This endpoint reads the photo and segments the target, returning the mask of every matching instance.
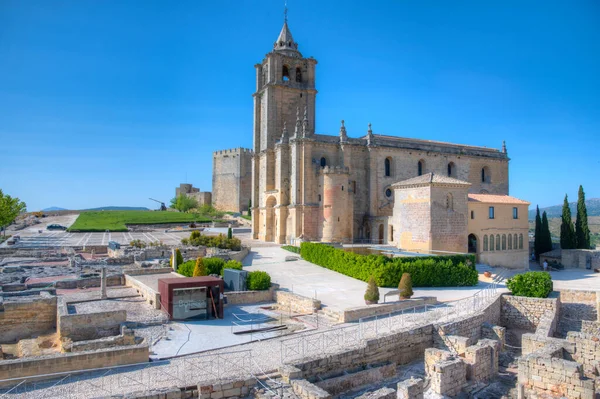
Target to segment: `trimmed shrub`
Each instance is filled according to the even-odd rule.
[[[194,230],[196,231],[192,231],[189,238],[191,240],[200,238],[201,234],[200,231]]]
[[[177,270],[177,266],[182,264],[184,261],[183,257],[179,248],[177,248],[175,252],[176,263],[173,262],[173,258],[171,255],[170,263],[171,267],[175,270]]]
[[[507,287],[513,295],[518,296],[541,298],[547,298],[550,293],[553,289],[553,283],[550,274],[545,272],[529,272],[518,274],[507,280]]]
[[[208,275],[207,274],[207,269],[201,257],[198,257],[196,261],[195,266],[193,273],[193,277],[204,276]]]
[[[205,265],[207,270],[207,274],[210,275],[214,274],[217,275],[222,275],[222,271],[225,264],[225,262],[223,259],[216,257],[212,257],[210,258],[204,258],[203,261]]]
[[[282,246],[281,248],[288,251],[298,254],[300,254],[300,248],[295,246],[287,245],[286,246]]]
[[[202,235],[197,231],[193,231],[190,236],[188,241],[190,245],[194,246],[198,246],[215,247],[222,249],[229,249],[235,251],[241,250],[241,240],[235,237],[231,238],[226,238],[222,233],[217,236],[210,236]]]
[[[190,242],[188,238],[182,238],[181,240],[181,244],[185,246],[189,245],[189,241]]]
[[[178,267],[177,272],[181,275],[188,277],[192,277],[194,272],[195,266],[196,261],[192,260],[185,262]]]
[[[270,275],[266,272],[262,271],[253,271],[248,273],[247,281],[247,290],[268,290],[271,285],[271,279]]]
[[[241,262],[234,260],[230,260],[226,262],[223,268],[224,269],[228,269],[243,270],[243,267]]]
[[[412,282],[411,275],[408,273],[403,273],[398,287],[400,299],[412,297],[413,293],[412,286]]]
[[[475,286],[478,281],[478,274],[475,268],[475,255],[467,255],[406,257],[391,258],[381,255],[361,255],[334,248],[325,244],[304,242],[301,246],[301,257],[310,262],[345,275],[364,281],[368,281],[369,277],[373,275],[379,287],[398,287],[401,277],[403,273],[410,273],[414,287]]]
[[[369,279],[367,289],[364,295],[365,302],[366,301],[378,303],[380,297],[379,290],[375,279],[372,275]]]

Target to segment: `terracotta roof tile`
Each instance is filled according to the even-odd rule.
[[[529,205],[530,203],[526,201],[513,197],[506,195],[482,194],[474,194],[468,193],[468,200],[471,202],[492,203],[501,204],[518,204]]]

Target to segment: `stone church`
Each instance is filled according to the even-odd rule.
[[[527,202],[509,196],[509,160],[505,144],[499,149],[399,137],[374,133],[370,123],[363,137],[350,138],[342,120],[337,135],[316,134],[315,129],[316,97],[316,59],[301,54],[286,20],[272,50],[256,66],[256,91],[254,95],[254,125],[251,193],[253,238],[265,241],[296,244],[302,241],[390,244],[406,250],[452,252],[476,252],[480,261],[495,265],[526,267],[528,241]]]

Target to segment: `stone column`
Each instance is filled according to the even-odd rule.
[[[101,272],[101,299],[107,299],[107,288],[106,267],[102,267]]]

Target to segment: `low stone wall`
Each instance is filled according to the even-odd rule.
[[[250,389],[258,383],[255,378],[248,378],[250,379],[222,381],[218,380],[204,382],[198,385],[199,396],[202,398],[223,399],[244,397],[248,396]]]
[[[532,331],[535,331],[541,319],[547,311],[557,314],[560,308],[560,302],[558,298],[533,298],[509,295],[505,293],[502,297],[501,325]]]
[[[358,387],[374,383],[392,377],[396,374],[396,363],[391,363],[383,366],[370,368],[360,371],[343,375],[338,377],[330,378],[314,383],[319,387],[334,396]]]
[[[132,276],[146,275],[157,274],[169,273],[173,272],[173,269],[169,267],[163,267],[159,268],[143,268],[129,269],[125,271],[125,277],[127,277],[127,275]]]
[[[101,277],[91,277],[89,278],[84,278],[68,279],[57,281],[53,284],[55,288],[60,289],[76,289],[80,288],[101,287]],[[120,286],[124,285],[125,281],[124,275],[120,274],[107,276],[107,286]]]
[[[397,397],[396,390],[390,388],[384,387],[374,391],[367,392],[361,395],[356,397],[355,399],[396,399]]]
[[[561,252],[561,264],[567,268],[576,268],[585,269],[589,261],[592,269],[600,268],[600,251],[596,250],[574,249],[566,250],[562,249]]]
[[[8,298],[0,298],[0,344],[5,343],[13,343],[21,339],[33,337],[43,333],[55,330],[57,322],[57,297],[41,291],[38,295],[17,296]]]
[[[527,397],[531,394],[546,395],[553,397],[584,398],[594,398],[594,380],[585,378],[581,365],[573,361],[563,359],[563,350],[561,346],[555,345],[551,345],[547,347],[521,357],[518,361],[518,383],[524,390]]]
[[[60,338],[67,338],[73,341],[84,341],[118,335],[120,332],[120,325],[126,321],[126,310],[108,311],[83,314],[68,314],[68,304],[61,297],[58,302],[58,314],[57,329]]]
[[[574,361],[582,364],[586,376],[593,377],[596,373],[600,372],[600,337],[588,334],[573,332],[568,332],[566,340],[570,345],[564,346]],[[597,366],[599,369],[595,370]]]
[[[596,322],[592,321],[582,320],[581,333],[591,335],[598,337],[600,337],[600,322]]]
[[[67,352],[79,352],[96,350],[101,349],[113,348],[123,346],[136,345],[136,339],[133,330],[129,329],[122,325],[121,330],[121,335],[91,340],[75,342],[69,342],[63,343],[63,350]]]
[[[269,290],[257,291],[234,291],[226,292],[225,296],[227,297],[227,303],[231,305],[244,304],[256,303],[265,302],[273,302],[276,290],[279,286],[272,284]]]
[[[292,380],[291,385],[293,390],[300,398],[305,399],[330,399],[331,395],[327,392],[321,388],[316,385],[309,382],[309,381],[302,379],[297,380]]]
[[[362,318],[386,314],[400,311],[406,309],[424,305],[432,305],[438,302],[436,297],[421,297],[419,298],[415,298],[394,302],[357,307],[345,309],[338,312],[338,321],[345,323],[356,321]]]
[[[277,290],[274,298],[277,303],[277,307],[283,310],[303,314],[311,314],[322,308],[321,307],[321,301],[316,299],[309,298],[304,296],[285,291]]]
[[[5,387],[17,384],[22,378],[51,373],[59,373],[131,364],[148,362],[149,354],[148,346],[146,343],[138,345],[98,350],[92,351],[51,355],[0,361],[0,387]],[[31,382],[31,377],[26,379]],[[36,379],[43,379],[44,377],[40,377]],[[55,377],[45,377],[46,378],[57,378]],[[4,381],[10,379],[10,381]]]
[[[467,379],[473,382],[488,382],[496,376],[498,372],[498,368],[499,354],[501,350],[501,345],[499,341],[484,339],[482,339],[475,345],[466,348],[465,353],[464,360],[467,365]]]
[[[558,291],[561,304],[562,303],[583,303],[596,304],[599,299],[598,298],[600,291],[594,291],[590,290],[586,291],[574,290],[560,290]]]
[[[423,399],[424,387],[423,380],[419,378],[420,379],[414,379],[412,376],[411,379],[400,382],[397,385],[397,399]]]
[[[435,364],[431,373],[429,376],[430,378],[431,389],[436,393],[440,395],[455,396],[460,392],[462,388],[466,383],[467,368],[465,363],[460,359],[451,359],[447,360],[443,360]]]
[[[141,275],[156,274],[169,274],[174,271],[170,268],[162,268],[160,269],[149,269],[151,270],[155,270],[155,273],[141,273],[131,274],[128,272],[125,276],[125,285],[136,289],[136,290],[145,301],[156,309],[161,309],[161,297],[159,292],[148,286],[139,280],[134,277]]]

